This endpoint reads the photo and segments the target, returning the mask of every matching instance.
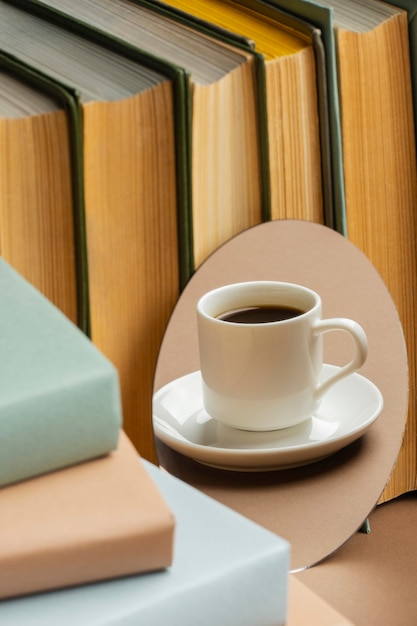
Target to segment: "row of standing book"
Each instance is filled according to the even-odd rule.
[[[146,459],[153,456],[151,412],[153,373],[164,328],[180,293],[190,276],[218,246],[243,230],[268,219],[302,219],[322,223],[346,235],[370,258],[390,289],[402,322],[410,358],[410,411],[401,455],[385,494],[386,499],[415,488],[417,473],[416,427],[416,332],[414,314],[417,297],[417,183],[415,119],[417,107],[416,51],[417,17],[412,0],[394,0],[389,4],[376,0],[241,0],[237,1],[173,0],[164,3],[147,0],[89,0],[78,4],[65,0],[22,0],[0,2],[0,162],[0,251],[2,256],[46,295],[88,335],[119,371],[126,433]]]

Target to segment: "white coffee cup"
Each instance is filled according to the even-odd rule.
[[[364,364],[367,354],[367,340],[365,332],[357,322],[346,318],[322,319],[322,303],[319,295],[306,287],[290,283],[267,281],[256,281],[227,285],[208,292],[197,303],[198,332],[204,408],[210,416],[225,425],[239,429],[257,431],[275,430],[293,426],[310,417],[317,409],[323,396],[333,384],[356,371]],[[353,359],[323,382],[318,382],[323,363],[323,333],[336,330],[349,333],[353,341]],[[218,319],[228,312],[256,307],[293,307],[300,312],[296,316],[282,321],[260,322],[253,319],[248,323]],[[259,316],[259,311],[250,315]]]

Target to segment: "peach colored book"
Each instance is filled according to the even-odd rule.
[[[107,456],[0,489],[0,598],[26,594],[165,568],[172,564],[175,521],[170,509],[146,470],[135,449],[123,431],[118,449]]]

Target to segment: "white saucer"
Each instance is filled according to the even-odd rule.
[[[380,414],[383,406],[383,397],[379,390],[371,381],[356,373],[336,383],[324,397],[318,411],[303,423],[286,429],[264,432],[253,432],[243,431],[221,425],[207,414],[202,406],[201,377],[199,370],[171,382],[156,392],[153,398],[153,422],[155,435],[171,448],[201,463],[223,469],[238,471],[262,471],[284,469],[300,466],[325,458],[356,440],[367,430]],[[326,378],[338,367],[323,364],[322,377]]]

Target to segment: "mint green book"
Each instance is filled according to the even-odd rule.
[[[118,376],[116,369],[95,347],[82,331],[66,317],[48,300],[4,261],[0,259],[0,450],[0,486],[6,485],[107,454],[117,447],[122,418]]]

